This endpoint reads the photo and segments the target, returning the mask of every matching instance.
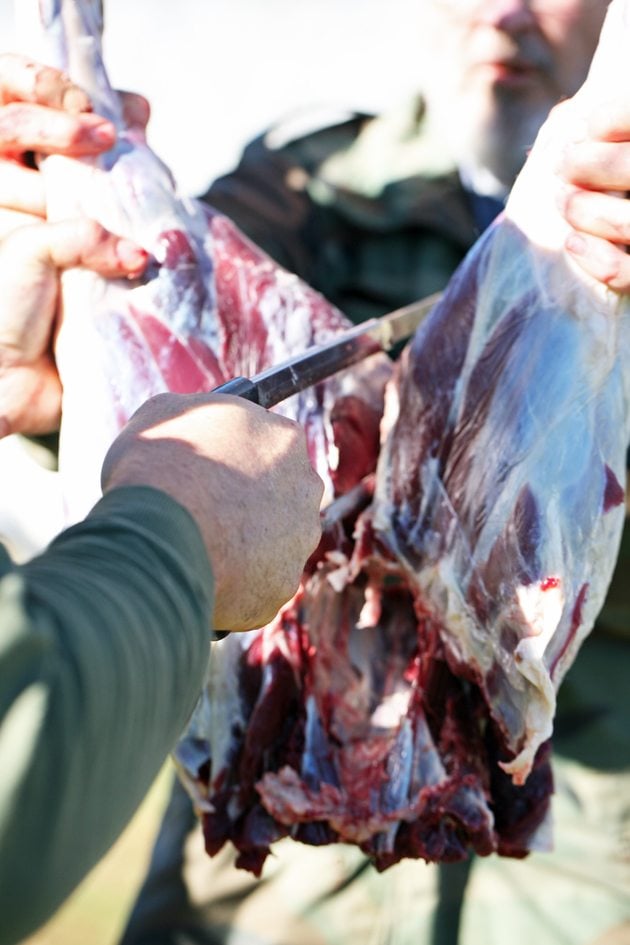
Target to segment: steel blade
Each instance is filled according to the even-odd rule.
[[[269,408],[377,352],[388,352],[398,344],[409,339],[440,298],[441,293],[436,293],[419,301],[403,307],[379,318],[374,318],[332,337],[330,341],[313,347],[250,378],[238,377],[216,388],[215,392],[240,396]]]

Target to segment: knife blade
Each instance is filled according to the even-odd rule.
[[[399,343],[409,339],[443,294],[438,292],[380,317],[368,320],[331,338],[328,342],[310,347],[303,352],[250,378],[236,377],[215,388],[213,392],[240,396],[264,407],[269,408],[373,354],[392,350]]]

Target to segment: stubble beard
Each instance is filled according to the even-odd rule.
[[[457,122],[460,129],[457,158],[459,162],[480,166],[489,171],[506,192],[511,188],[524,163],[537,135],[549,112],[552,102],[527,103],[517,96],[495,92],[494,97],[488,104],[484,114],[464,101],[460,110],[461,122]]]

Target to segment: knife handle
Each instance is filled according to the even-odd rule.
[[[258,386],[247,377],[239,376],[228,381],[213,389],[213,393],[227,394],[241,397],[257,404],[259,403]]]

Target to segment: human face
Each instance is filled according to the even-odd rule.
[[[510,186],[550,108],[561,99],[575,93],[585,78],[599,35],[609,0],[431,0],[433,28],[437,30],[441,45],[440,85],[441,107],[450,109],[453,125],[466,156],[486,166],[505,187]]]

